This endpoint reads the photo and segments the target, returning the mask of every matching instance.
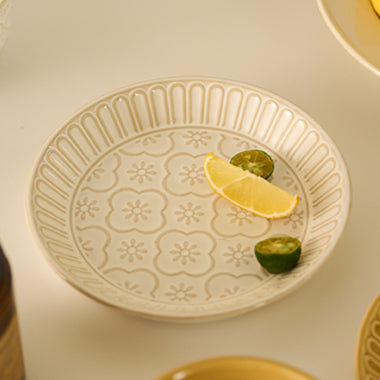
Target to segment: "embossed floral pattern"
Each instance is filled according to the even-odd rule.
[[[256,216],[235,206],[230,206],[230,203],[221,197],[216,197],[213,205],[215,212],[215,216],[212,221],[213,228],[222,236],[241,236],[241,235],[252,238],[262,236],[270,230],[272,222],[267,219]]]
[[[150,145],[152,144],[156,144],[157,142],[157,137],[158,139],[161,135],[159,133],[158,135],[152,136],[147,136],[140,140],[137,140],[136,143],[140,143],[144,146]]]
[[[248,224],[252,224],[252,218],[253,218],[252,214],[240,208],[233,206],[230,209],[233,211],[227,214],[228,217],[230,217],[230,223],[235,223],[239,226],[242,226]]]
[[[246,141],[236,137],[234,137],[233,140],[237,142],[236,145],[236,147],[240,148],[242,150],[248,150],[250,147],[250,144]],[[250,148],[252,149],[254,149],[255,148]]]
[[[179,205],[179,210],[175,211],[174,215],[178,215],[177,221],[181,222],[183,221],[187,224],[189,224],[193,222],[199,222],[199,217],[203,215],[204,215],[204,213],[200,211],[201,207],[200,205],[194,205],[190,202],[188,202],[187,205]]]
[[[304,222],[304,210],[300,209],[302,210],[297,211],[297,210],[293,212],[293,213],[284,219],[284,225],[289,225],[294,229],[295,229],[299,226],[302,226]]]
[[[153,171],[154,165],[150,164],[146,164],[146,162],[142,161],[141,163],[132,165],[132,169],[128,170],[128,173],[131,173],[130,180],[137,180],[140,184],[144,182],[145,181],[152,181],[152,176],[158,173],[154,169]]]
[[[140,289],[140,285],[136,283],[131,283],[130,281],[126,280],[124,283],[124,287],[128,290],[137,294],[142,294],[142,291]]]
[[[298,187],[293,176],[288,172],[290,171],[286,171],[286,174],[281,178],[285,181],[285,185],[288,187],[290,187],[294,186],[294,189],[297,190],[298,188]]]
[[[139,222],[141,220],[146,220],[148,219],[148,215],[152,213],[152,210],[147,207],[149,207],[148,203],[144,203],[140,200],[139,199],[134,202],[128,202],[126,203],[126,207],[121,210],[124,212],[124,217],[127,219],[131,219],[135,222]]]
[[[224,253],[224,256],[227,258],[226,263],[234,263],[236,267],[238,267],[242,264],[249,264],[251,257],[252,259],[254,254],[250,253],[251,248],[249,247],[243,247],[240,243],[235,247],[229,246],[228,248],[229,252]]]
[[[169,252],[174,256],[173,261],[178,261],[182,264],[184,265],[188,263],[189,262],[195,262],[195,257],[199,255],[200,255],[200,253],[197,249],[197,245],[196,244],[192,244],[188,241],[186,241],[181,244],[177,243],[173,246],[176,247]]]
[[[99,164],[99,166],[94,169],[90,174],[87,179],[87,182],[91,182],[93,179],[97,179],[101,178],[101,175],[105,173],[105,169],[103,168],[103,164]]]
[[[97,211],[99,211],[99,207],[95,206],[97,205],[97,201],[95,200],[90,201],[88,197],[86,197],[81,200],[78,200],[76,204],[75,211],[75,216],[79,216],[81,220],[85,220],[88,216],[92,218],[94,218],[96,214]]]
[[[143,258],[143,253],[144,255],[147,251],[144,247],[144,243],[142,242],[138,242],[134,239],[132,239],[128,242],[126,241],[122,241],[121,245],[122,246],[116,250],[121,253],[120,258],[125,259],[123,258],[128,258],[128,262],[133,262],[135,259],[140,260],[144,259]]]
[[[81,247],[84,251],[88,254],[93,251],[93,249],[92,244],[90,240],[84,240],[80,235],[78,240]]]
[[[158,253],[155,257],[154,261],[158,271],[167,275],[181,274],[182,273],[192,276],[199,276],[208,272],[214,267],[214,260],[212,254],[215,248],[216,243],[211,234],[207,232],[197,231],[186,233],[176,230],[172,230],[163,233],[157,240],[156,243],[158,249]]]
[[[188,145],[192,145],[195,149],[201,146],[207,146],[208,141],[212,138],[211,137],[206,131],[202,131],[196,130],[194,131],[188,131],[183,137],[186,141],[187,146]]]
[[[239,293],[240,287],[237,285],[235,285],[230,288],[225,288],[223,293],[221,293],[220,297],[222,298],[234,296],[235,294]]]
[[[193,286],[187,285],[184,284],[186,283],[181,282],[177,285],[170,285],[170,287],[171,291],[164,294],[169,297],[171,301],[178,301],[183,302],[183,301],[187,302],[196,297],[196,294],[192,292],[193,288]]]
[[[151,233],[161,228],[164,224],[166,220],[164,212],[167,206],[167,198],[160,192],[153,189],[147,190],[137,191],[130,188],[121,188],[112,193],[108,199],[108,214],[106,215],[105,224],[114,231],[125,233],[134,230],[145,233]]]
[[[171,156],[166,160],[164,167],[165,167],[166,175],[163,180],[162,185],[165,190],[170,194],[183,196],[192,194],[203,196],[212,194],[212,191],[206,182],[203,169],[204,154],[195,155],[186,152],[182,153],[178,153]]]
[[[180,171],[179,176],[183,177],[182,182],[187,182],[191,185],[193,185],[197,183],[202,183],[204,182],[203,177],[203,168],[199,168],[196,164],[191,164],[191,166],[190,167],[186,166],[183,167],[181,173]]]

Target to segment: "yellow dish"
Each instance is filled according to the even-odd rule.
[[[280,363],[264,359],[249,357],[243,357],[237,356],[235,357],[224,357],[207,359],[187,364],[177,368],[159,377],[154,380],[275,380],[315,380],[314,378],[299,370]]]
[[[322,16],[328,27],[332,33],[345,50],[361,64],[375,74],[380,76],[380,21],[375,9],[379,10],[380,0],[366,0],[316,0],[318,6]]]
[[[373,7],[376,13],[380,16],[380,0],[370,0]]]
[[[359,380],[374,379],[380,379],[380,366],[379,368],[380,356],[380,293],[379,293],[368,308],[364,316],[360,328],[356,348],[356,358],[355,362],[356,366],[356,378]]]

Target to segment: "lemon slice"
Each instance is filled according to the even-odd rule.
[[[256,215],[266,218],[277,218],[284,217],[291,214],[299,203],[299,196],[293,195],[262,178],[231,164],[225,160],[210,153],[205,158],[203,166],[206,177],[213,191],[234,204]]]
[[[266,179],[270,177],[273,172],[274,168],[274,164],[272,158],[265,152],[261,150],[249,150],[238,153],[231,158],[230,163],[243,169],[247,170],[256,175],[262,177]]]
[[[380,17],[380,0],[370,0],[370,1],[372,5],[372,6],[379,17]]]
[[[255,254],[260,264],[267,270],[272,273],[280,273],[288,271],[295,267],[301,255],[301,244],[298,239],[291,237],[274,237],[258,242],[255,246]]]

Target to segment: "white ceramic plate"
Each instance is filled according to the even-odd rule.
[[[359,332],[356,348],[356,378],[359,380],[380,380],[380,292],[372,302],[363,318]]]
[[[343,231],[349,212],[350,196],[349,179],[345,165],[336,147],[321,127],[300,110],[279,97],[252,86],[225,80],[198,78],[176,78],[133,85],[102,97],[79,111],[62,125],[43,147],[34,165],[28,191],[28,212],[33,232],[51,264],[73,286],[99,301],[152,318],[187,320],[222,317],[254,309],[287,294],[313,275],[331,253]],[[204,176],[202,167],[204,156],[211,151],[227,159],[237,152],[251,148],[259,148],[268,152],[276,162],[272,182],[300,196],[300,203],[292,216],[272,221],[257,217],[235,207],[212,192]],[[302,241],[303,253],[298,266],[288,274],[272,275],[261,269],[254,255],[254,245],[259,240],[279,234],[298,237]]]
[[[374,73],[380,76],[380,19],[376,14],[369,0],[317,0],[318,7],[326,23],[333,34],[345,49],[359,62]]]
[[[313,378],[297,369],[281,363],[265,359],[249,357],[241,357],[222,357],[207,359],[186,364],[158,377],[156,380],[248,380],[316,380]]]

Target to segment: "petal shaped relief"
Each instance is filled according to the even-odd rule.
[[[184,204],[179,204],[176,210],[174,211],[175,219],[179,222],[184,223],[182,224],[189,225],[194,224],[200,222],[201,218],[205,215],[202,205],[200,204],[193,203],[189,201],[190,202],[182,203]]]
[[[157,269],[159,271],[166,275],[186,274],[192,276],[200,276],[210,271],[214,266],[214,260],[212,256],[216,243],[214,239],[210,234],[203,232],[196,232],[186,233],[174,230],[163,233],[157,240],[157,247],[159,252],[154,261]]]
[[[109,190],[113,187],[117,185],[119,179],[117,171],[121,164],[121,159],[119,154],[115,153],[116,154],[109,155],[103,160],[92,168],[86,178],[83,186],[81,191],[88,190],[98,192],[105,192]]]
[[[238,268],[245,265],[246,266],[252,262],[252,260],[255,260],[255,257],[252,244],[249,246],[239,243],[234,245],[228,245],[224,251],[223,255],[225,259],[225,263],[230,264]]]
[[[205,177],[203,169],[204,154],[194,156],[186,153],[179,153],[170,157],[165,163],[165,167],[167,174],[163,181],[163,185],[166,191],[174,195],[181,195],[195,194],[201,196],[206,196],[212,193]]]
[[[200,129],[199,129],[193,128],[195,129],[190,129],[183,134],[182,137],[183,143],[191,149],[195,149],[207,147],[212,141],[214,136],[212,135],[207,131]]]
[[[76,239],[82,254],[90,263],[95,268],[99,269],[105,266],[108,260],[107,246],[109,246],[111,239],[110,234],[103,228],[99,226],[91,226],[83,228],[76,227]]]
[[[111,269],[104,270],[103,273],[107,279],[120,288],[128,292],[134,293],[139,296],[143,296],[153,298],[156,296],[154,294],[158,286],[159,281],[156,275],[152,272],[148,270],[144,269],[140,269],[129,271],[125,269],[121,268],[109,268]]]
[[[147,155],[156,157],[163,156],[173,150],[174,145],[173,136],[172,138],[173,132],[163,131],[159,133],[155,132],[150,132],[143,134],[139,135],[139,137],[130,141],[123,146],[119,151],[123,155],[128,156],[132,156],[139,155],[143,153]]]
[[[226,273],[222,273],[211,276],[206,282],[205,285],[205,290],[207,294],[207,299],[224,298],[228,298],[237,296],[253,289],[262,284],[265,278],[265,274],[259,273],[251,274],[235,275]]]
[[[87,221],[95,218],[98,214],[100,212],[99,201],[95,199],[89,198],[88,196],[84,196],[77,200],[74,205],[74,210],[73,210],[75,218],[79,219],[82,221]]]
[[[124,259],[130,263],[134,262],[135,261],[141,261],[146,253],[148,252],[143,241],[139,241],[134,238],[132,238],[127,240],[123,240],[120,245],[116,250],[119,255],[120,259],[124,260]]]
[[[193,286],[181,281],[179,282],[170,284],[166,292],[165,293],[165,297],[169,299],[172,302],[184,303],[188,303],[193,300],[195,300],[198,296]]]
[[[152,183],[154,177],[157,173],[156,169],[155,164],[143,160],[138,162],[132,162],[130,166],[126,171],[126,173],[130,181],[134,181],[140,184],[147,183]]]
[[[253,149],[264,149],[252,141],[240,137],[235,135],[227,135],[221,132],[221,139],[218,145],[218,150],[222,156],[223,156],[228,160],[233,156],[238,153],[246,150]]]
[[[134,230],[141,232],[150,233],[154,232],[163,227],[166,221],[164,211],[167,206],[167,199],[161,192],[154,190],[148,190],[139,192],[128,188],[123,188],[113,193],[108,200],[110,211],[106,217],[106,222],[109,228],[117,232],[126,232]]]
[[[215,213],[215,215],[211,223],[213,229],[219,234],[223,236],[234,236],[241,235],[251,237],[258,237],[264,235],[270,230],[272,223],[270,220],[256,216],[234,205],[222,198],[218,197],[214,202],[213,206]]]

